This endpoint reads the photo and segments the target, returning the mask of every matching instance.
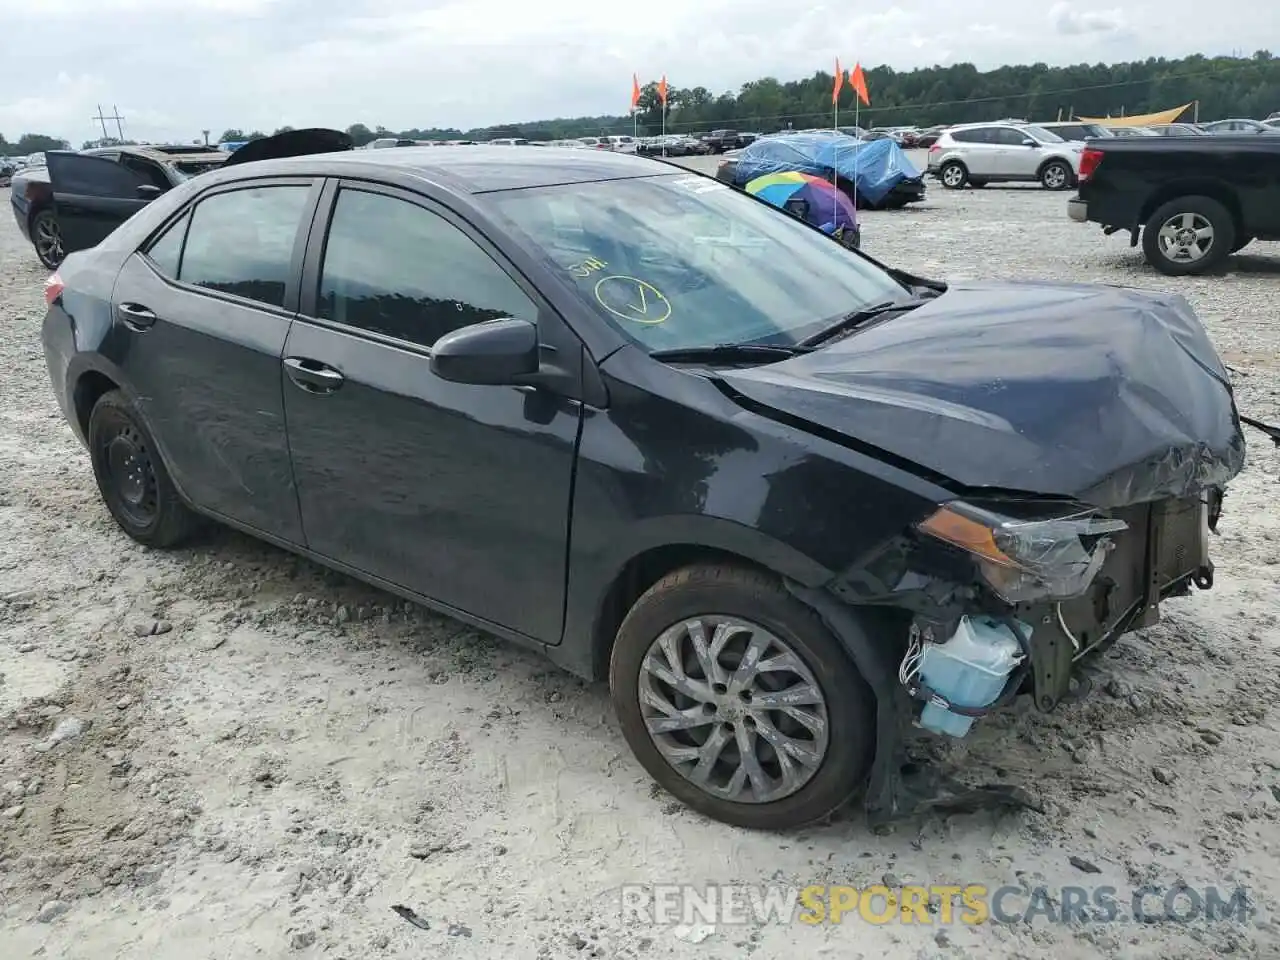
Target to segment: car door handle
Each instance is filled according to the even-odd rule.
[[[134,303],[123,303],[118,306],[118,315],[122,323],[127,327],[137,332],[142,332],[153,326],[157,319],[157,315],[147,307]]]
[[[292,382],[300,388],[312,393],[330,393],[338,389],[345,381],[343,374],[332,367],[311,359],[295,357],[286,357],[284,361],[285,368]]]

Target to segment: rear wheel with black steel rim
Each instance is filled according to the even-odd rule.
[[[171,547],[187,538],[199,525],[199,519],[181,500],[147,429],[123,393],[117,390],[104,394],[95,405],[89,418],[88,441],[93,471],[103,500],[120,527],[135,541],[151,547]]]
[[[31,223],[31,233],[34,249],[43,266],[50,270],[56,270],[64,258],[64,250],[58,222],[54,210],[46,208],[37,213]]]
[[[741,567],[711,564],[684,568],[660,580],[637,601],[619,629],[610,664],[610,687],[625,737],[640,762],[662,787],[695,810],[722,822],[755,829],[786,830],[826,817],[846,802],[864,784],[873,755],[875,720],[873,694],[841,645],[816,614],[767,573]]]

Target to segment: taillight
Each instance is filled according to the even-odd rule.
[[[935,143],[929,147],[929,153],[941,152],[942,148],[936,143]]]
[[[64,289],[64,285],[58,273],[55,272],[46,279],[44,292],[47,305],[52,305],[61,295]]]
[[[1086,147],[1081,154],[1079,168],[1078,179],[1080,183],[1086,182],[1094,173],[1104,157],[1104,151],[1090,147]]]

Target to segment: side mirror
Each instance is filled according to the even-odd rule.
[[[474,324],[452,331],[438,339],[431,348],[430,369],[434,374],[447,381],[481,385],[518,385],[522,380],[539,372],[540,354],[537,326],[529,321],[505,318]]]
[[[1028,147],[1035,147],[1039,145],[1037,141],[1030,138],[1026,138],[1022,140],[1022,145]]]
[[[162,192],[160,188],[156,186],[148,184],[143,184],[136,187],[136,193],[139,198],[149,201],[154,199],[160,196]]]

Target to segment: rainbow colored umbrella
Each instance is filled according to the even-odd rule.
[[[857,218],[855,204],[829,181],[820,177],[795,171],[764,174],[745,184],[745,191],[775,206],[784,209],[829,232],[842,228],[856,228]]]

